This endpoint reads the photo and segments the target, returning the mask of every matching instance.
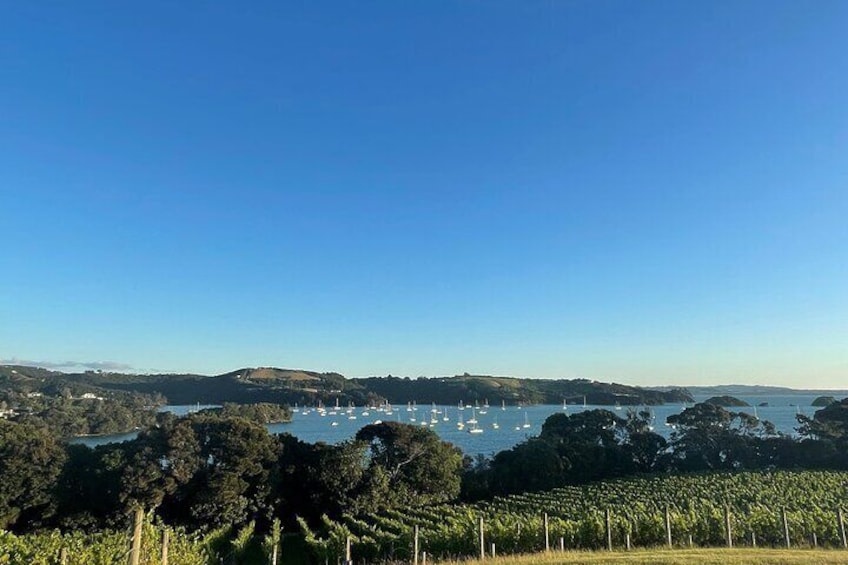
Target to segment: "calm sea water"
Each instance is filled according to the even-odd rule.
[[[613,407],[568,405],[566,409],[556,405],[540,405],[524,407],[508,406],[503,410],[499,405],[472,411],[471,406],[462,411],[456,406],[419,405],[412,411],[406,406],[394,406],[391,412],[356,408],[349,412],[344,408],[336,410],[330,408],[323,414],[314,409],[296,409],[291,423],[267,425],[271,433],[289,433],[307,442],[337,443],[351,438],[363,426],[380,421],[395,421],[426,426],[439,434],[441,438],[458,446],[467,454],[492,454],[511,447],[532,436],[538,435],[545,419],[553,413],[571,414],[598,408],[608,409],[623,417],[627,414],[627,406],[617,410]],[[744,411],[770,421],[783,433],[794,434],[797,426],[796,413],[812,415],[816,408],[810,406],[816,395],[736,395],[753,407],[732,410]],[[647,407],[655,416],[655,431],[667,436],[672,431],[665,423],[667,417],[685,409],[683,404]],[[94,446],[111,442],[132,440],[137,434],[133,433],[110,436],[74,438],[71,442]],[[182,415],[211,406],[166,406],[161,409]],[[481,433],[467,433],[472,425],[466,424],[462,430],[456,425],[461,416],[464,422],[474,418]],[[703,401],[709,397],[695,395],[695,401]],[[768,406],[756,406],[768,402]]]

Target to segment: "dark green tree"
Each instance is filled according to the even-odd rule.
[[[491,494],[496,495],[551,489],[567,483],[570,462],[562,457],[554,444],[538,438],[532,438],[509,450],[505,450],[496,454],[488,471]]]
[[[700,403],[668,418],[668,423],[675,428],[671,438],[675,467],[683,471],[706,470],[729,470],[758,468],[769,464],[760,451],[765,439],[776,436],[773,425],[769,422],[760,420],[744,412],[732,412],[714,404]]]
[[[56,505],[55,489],[66,457],[63,448],[45,428],[0,421],[0,529],[24,529],[40,525],[54,514]]]
[[[363,427],[356,435],[356,440],[364,442],[368,446],[369,462],[368,472],[373,479],[388,485],[385,504],[424,504],[451,501],[459,495],[463,458],[460,450],[447,442],[441,441],[436,433],[429,429],[395,422],[387,422]]]

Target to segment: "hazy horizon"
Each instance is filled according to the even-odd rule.
[[[0,357],[213,374],[245,366],[299,367],[354,376],[483,374],[590,379],[639,385],[740,383],[838,390],[848,379],[848,2],[778,2],[512,2],[175,4],[153,1],[142,7],[95,1],[79,5],[17,3],[4,7],[0,136],[0,258]]]
[[[259,364],[252,364],[216,370],[201,371],[189,369],[176,370],[162,369],[142,369],[115,362],[80,362],[76,361],[64,362],[37,361],[14,358],[0,360],[0,365],[12,365],[34,367],[69,373],[91,370],[112,373],[139,374],[196,374],[208,376],[220,375],[248,368],[270,368],[296,371],[300,370],[322,373],[338,373],[348,378],[357,379],[392,376],[402,378],[446,378],[468,374],[474,376],[505,378],[522,378],[551,380],[562,379],[585,379],[602,382],[653,388],[666,387],[690,388],[697,387],[767,386],[797,390],[847,392],[848,387],[803,387],[775,384],[773,382],[759,383],[744,381],[735,381],[719,382],[711,384],[678,382],[651,382],[637,383],[611,377],[601,379],[583,375],[569,376],[542,376],[531,374],[512,374],[484,373],[472,371],[455,372],[448,374],[403,374],[391,371],[380,374],[371,373],[361,374],[352,374],[341,371],[323,369],[316,367],[307,367]]]

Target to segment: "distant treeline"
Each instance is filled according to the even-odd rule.
[[[464,403],[555,404],[561,403],[629,406],[692,402],[692,396],[683,389],[660,391],[612,383],[604,383],[582,379],[559,380],[510,378],[472,375],[467,374],[446,378],[401,378],[390,376],[349,380],[340,374],[270,368],[243,369],[212,377],[189,374],[140,375],[96,372],[68,374],[29,367],[0,366],[0,391],[11,387],[26,391],[53,391],[69,388],[80,391],[132,392],[161,397],[171,404],[273,403],[295,405],[335,404],[376,405],[387,401],[394,404],[405,404],[409,402],[451,404]]]
[[[269,424],[287,422],[291,421],[292,412],[288,406],[284,406],[268,403],[245,404],[225,403],[219,408],[208,408],[201,412],[216,414],[223,418],[244,418],[256,423],[265,424]]]
[[[422,403],[453,404],[464,402],[468,404],[488,402],[495,405],[505,402],[511,405],[516,403],[539,404],[559,404],[565,402],[569,404],[614,405],[629,406],[692,402],[692,397],[684,390],[658,391],[611,383],[604,383],[582,379],[563,380],[523,379],[467,375],[446,378],[421,378],[415,379],[392,377],[375,377],[356,380],[368,390],[394,404],[403,404],[412,400]]]

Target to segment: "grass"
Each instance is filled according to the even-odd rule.
[[[814,564],[824,565],[848,564],[848,550],[821,550],[799,549],[794,550],[765,548],[750,549],[703,548],[705,549],[675,549],[671,550],[655,549],[636,550],[628,552],[581,552],[577,551],[541,553],[524,555],[500,557],[483,561],[475,560],[449,562],[440,562],[444,564],[454,563],[464,565],[554,565],[562,564],[611,565],[787,565]]]

